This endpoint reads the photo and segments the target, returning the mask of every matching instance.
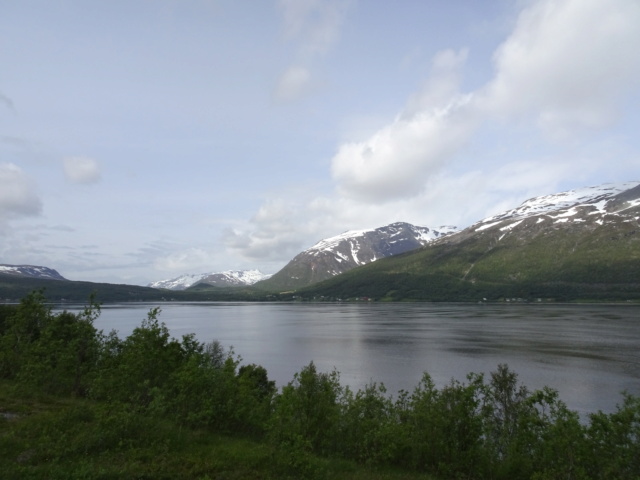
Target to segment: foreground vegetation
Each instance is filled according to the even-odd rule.
[[[637,479],[640,474],[640,399],[625,395],[615,413],[595,413],[582,420],[549,389],[529,391],[504,364],[488,377],[471,373],[465,382],[455,382],[438,389],[427,373],[415,390],[388,396],[383,385],[373,384],[355,392],[341,384],[338,372],[318,372],[313,362],[300,370],[279,392],[261,365],[242,365],[240,358],[216,342],[201,343],[190,334],[174,340],[154,308],[128,338],[120,339],[114,331],[107,334],[95,329],[94,322],[101,310],[93,301],[82,313],[52,313],[43,301],[42,293],[31,293],[16,307],[0,306],[0,472],[7,478],[342,478]]]

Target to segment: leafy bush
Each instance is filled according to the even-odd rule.
[[[312,362],[294,375],[294,380],[284,387],[280,395],[276,397],[274,410],[269,427],[271,438],[278,444],[293,445],[297,448],[301,445],[320,453],[336,452],[337,438],[340,415],[340,406],[339,401],[343,390],[339,381],[339,374],[335,371],[328,373],[319,373]]]
[[[392,462],[398,456],[399,440],[401,434],[394,404],[391,398],[386,395],[386,389],[383,384],[372,383],[365,386],[363,390],[358,390],[355,394],[347,387],[342,402],[342,408],[339,432],[340,450],[343,455],[363,463],[374,464],[383,464]]]
[[[49,393],[84,395],[88,388],[98,355],[98,347],[97,332],[93,324],[100,311],[99,306],[92,302],[83,312],[76,314],[64,311],[54,315],[49,307],[45,306],[41,292],[34,292],[23,300],[13,313],[5,319],[5,331],[0,340],[0,374],[5,378],[13,378]]]

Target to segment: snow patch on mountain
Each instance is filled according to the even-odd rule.
[[[313,253],[318,254],[324,251],[330,251],[337,247],[341,242],[346,241],[350,241],[357,237],[361,236],[368,232],[372,232],[375,230],[371,229],[372,230],[354,230],[348,231],[338,235],[321,240],[307,250],[310,251],[316,251]]]
[[[453,226],[441,226],[437,230],[408,224],[399,222],[388,226],[375,229],[350,230],[335,236],[321,240],[308,249],[304,253],[318,256],[325,252],[338,255],[345,260],[348,259],[341,253],[336,253],[337,249],[342,247],[348,245],[351,255],[351,259],[357,263],[358,265],[368,263],[373,260],[365,260],[357,258],[362,247],[360,240],[371,235],[378,235],[383,231],[388,238],[387,243],[391,245],[403,240],[406,233],[406,229],[411,229],[413,236],[420,244],[424,245],[438,238],[458,231],[457,227]]]
[[[67,280],[55,270],[47,267],[30,265],[14,265],[0,264],[0,273],[10,274],[19,276],[53,280]]]
[[[476,232],[486,230],[510,220],[523,220],[530,217],[538,217],[538,223],[542,221],[545,216],[555,221],[555,223],[578,222],[586,221],[584,216],[592,216],[617,215],[626,210],[640,205],[639,192],[628,193],[632,190],[640,188],[640,182],[621,182],[581,188],[555,194],[540,196],[525,201],[518,207],[484,219],[469,227]],[[604,218],[595,218],[591,220],[601,225]],[[620,195],[629,193],[631,197],[623,200]],[[518,225],[514,223],[511,228]],[[507,228],[503,226],[500,230]]]

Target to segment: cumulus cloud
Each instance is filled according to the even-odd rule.
[[[544,0],[536,3],[521,13],[513,32],[496,52],[494,58],[496,75],[479,97],[479,105],[489,113],[496,113],[507,118],[517,115],[533,116],[539,127],[552,136],[561,136],[579,129],[604,127],[613,120],[617,102],[629,89],[640,81],[640,57],[637,53],[637,47],[640,43],[640,4],[635,0]]]
[[[41,211],[42,207],[41,201],[36,193],[34,184],[21,169],[12,163],[0,164],[0,222],[18,216],[38,215]]]
[[[434,59],[431,77],[422,91],[412,97],[403,112],[390,124],[382,128],[365,141],[346,143],[341,146],[332,161],[332,174],[343,195],[356,197],[369,202],[383,202],[401,198],[413,197],[421,192],[430,175],[436,172],[465,145],[474,128],[474,116],[470,101],[472,97],[458,93],[460,71],[466,57],[466,50],[456,52],[448,50],[439,53]]]
[[[225,233],[224,240],[227,247],[248,259],[260,259],[264,261],[276,260],[289,258],[299,252],[303,244],[301,239],[306,235],[302,232],[309,229],[309,223],[298,215],[308,213],[308,205],[298,201],[281,198],[267,200],[246,225],[230,229]]]
[[[101,177],[99,165],[96,160],[88,157],[68,157],[63,160],[64,166],[64,170],[66,178],[73,183],[80,184],[89,184],[98,182]]]
[[[466,50],[441,52],[434,59],[431,78],[424,89],[413,96],[409,103],[396,119],[363,142],[352,142],[341,145],[332,161],[332,174],[342,194],[371,202],[382,202],[419,195],[431,177],[457,156],[480,125],[496,121],[520,119],[525,123],[532,118],[536,127],[552,138],[563,138],[575,132],[607,126],[612,120],[621,96],[640,81],[640,57],[634,51],[640,43],[640,4],[634,0],[541,0],[521,13],[511,34],[494,53],[495,74],[485,87],[466,95],[459,93],[460,71],[466,57]]]

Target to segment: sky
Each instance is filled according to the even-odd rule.
[[[580,187],[640,179],[640,1],[634,0],[131,0],[92,1],[82,0],[0,0],[0,263],[41,265],[55,269],[67,279],[140,285],[185,274],[251,269],[273,274],[317,241],[349,230],[376,228],[399,220],[436,229],[444,224],[464,227],[534,197]]]

